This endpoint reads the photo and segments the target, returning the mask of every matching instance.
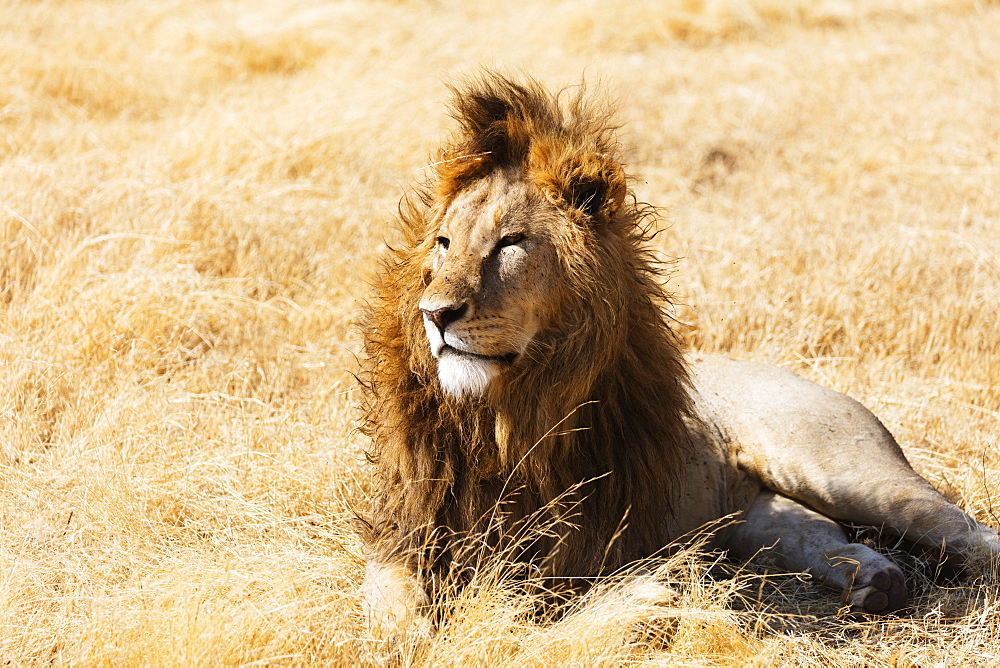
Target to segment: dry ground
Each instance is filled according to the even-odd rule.
[[[660,249],[678,261],[671,285],[690,346],[780,363],[861,399],[885,419],[918,470],[969,512],[995,527],[1000,521],[1000,335],[1000,6],[987,0],[670,0],[471,3],[458,1],[0,1],[0,661],[21,664],[183,665],[352,663],[386,657],[364,643],[358,603],[359,546],[349,520],[368,486],[351,372],[359,338],[350,324],[405,184],[420,179],[446,124],[444,83],[482,64],[526,70],[553,86],[599,81],[621,104],[622,135],[639,198],[666,207]],[[911,561],[915,609],[902,619],[858,623],[839,618],[831,593],[790,576],[761,578],[759,570],[709,572],[706,562],[684,555],[666,566],[673,599],[654,606],[641,590],[608,591],[555,625],[533,622],[516,590],[497,586],[458,600],[438,638],[398,648],[401,662],[536,665],[567,663],[925,665],[1000,662],[1000,584],[986,573],[954,585],[936,585]]]

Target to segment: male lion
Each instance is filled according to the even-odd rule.
[[[597,577],[664,550],[673,540],[732,513],[742,520],[716,533],[717,545],[745,558],[766,547],[784,569],[807,572],[842,592],[852,612],[887,613],[904,607],[907,591],[900,569],[884,555],[848,539],[836,520],[880,527],[919,544],[963,555],[1000,553],[1000,535],[951,504],[913,471],[887,429],[858,402],[778,368],[717,357],[683,358],[665,310],[660,271],[646,249],[642,208],[630,194],[607,113],[579,96],[564,105],[533,81],[519,82],[487,73],[456,93],[452,112],[460,127],[440,159],[432,186],[400,210],[405,247],[391,252],[376,283],[377,293],[365,317],[362,379],[376,483],[365,537],[369,553],[364,593],[372,631],[387,635],[418,619],[429,588],[449,573],[472,567],[467,535],[477,534],[478,545],[500,546],[506,533],[523,536],[510,555],[559,581]],[[523,540],[525,518],[546,518],[548,529]]]

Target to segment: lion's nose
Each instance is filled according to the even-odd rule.
[[[431,310],[420,308],[424,316],[434,324],[442,334],[449,325],[463,317],[467,310],[467,304],[463,304],[457,307],[447,307]]]

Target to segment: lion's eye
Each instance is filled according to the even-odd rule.
[[[509,246],[515,245],[524,239],[524,233],[512,233],[514,234],[509,234],[502,237],[497,244],[497,248],[503,248]]]
[[[447,250],[450,244],[450,240],[446,237],[440,236],[436,239],[437,246],[438,244],[442,249]]]

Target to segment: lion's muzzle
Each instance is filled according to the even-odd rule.
[[[462,318],[468,309],[467,304],[463,304],[457,307],[451,306],[447,306],[442,308],[430,309],[421,308],[425,321],[429,321],[436,327],[443,337],[446,329],[448,325]]]

